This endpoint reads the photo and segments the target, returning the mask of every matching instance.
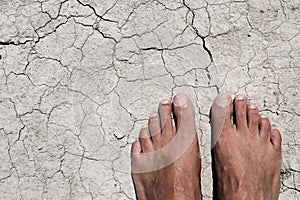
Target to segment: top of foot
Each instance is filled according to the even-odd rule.
[[[212,108],[212,113],[211,117],[212,123],[212,133],[215,140],[212,152],[214,188],[214,199],[264,199],[271,200],[278,199],[280,184],[281,150],[281,136],[278,130],[271,126],[268,118],[264,115],[260,115],[257,106],[253,104],[248,104],[246,96],[242,95],[237,95],[232,103],[231,95],[222,94],[217,96]]]
[[[162,100],[159,104],[158,112],[151,115],[148,121],[148,125],[141,129],[139,139],[134,142],[132,146],[132,175],[138,200],[139,199],[201,199],[200,182],[200,166],[199,149],[195,126],[194,111],[193,105],[189,98],[184,94],[179,94],[174,97],[173,103],[169,100]],[[172,125],[172,113],[175,120],[175,126]]]

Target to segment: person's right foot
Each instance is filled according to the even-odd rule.
[[[245,96],[241,95],[236,96],[233,103],[230,95],[222,94],[217,96],[211,110],[212,130],[218,130],[221,132],[211,134],[220,134],[216,143],[212,150],[213,174],[213,199],[228,199],[232,200],[251,199],[258,199],[273,200],[278,199],[280,184],[281,154],[281,136],[278,130],[272,128],[268,118],[263,115],[259,115],[257,106],[252,104],[247,104],[247,100]],[[219,115],[224,115],[224,123],[220,123]],[[212,127],[214,126],[223,126],[221,127]]]
[[[184,94],[177,94],[174,98],[173,104],[168,100],[162,101],[159,105],[159,112],[150,117],[148,126],[141,129],[140,136],[132,145],[132,176],[134,183],[136,194],[138,200],[202,200],[200,175],[201,167],[201,162],[199,152],[198,138],[196,132],[194,107],[190,99]],[[171,112],[175,118],[175,126],[172,126]]]

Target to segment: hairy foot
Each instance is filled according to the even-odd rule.
[[[195,125],[194,112],[193,104],[185,94],[179,94],[175,96],[173,103],[168,100],[163,100],[159,105],[158,113],[155,113],[149,117],[148,126],[141,129],[139,139],[134,142],[132,146],[132,168],[136,170],[136,165],[147,166],[152,166],[152,170],[146,172],[138,173],[133,170],[132,175],[136,192],[137,199],[142,200],[186,200],[201,199],[200,176],[201,164],[199,154],[199,148]],[[164,166],[159,163],[165,164],[163,160],[168,160],[175,158],[172,163]],[[172,120],[171,115],[172,111],[175,119],[175,126],[172,125]],[[191,138],[189,145],[185,149],[183,144],[190,140],[187,137]],[[143,155],[151,157],[151,159],[142,159]],[[177,157],[171,152],[176,152]]]
[[[211,133],[219,135],[218,139],[212,150],[214,199],[228,199],[232,200],[239,199],[258,199],[273,200],[278,199],[280,184],[281,154],[281,136],[278,130],[272,127],[267,117],[259,114],[257,106],[253,104],[247,104],[247,100],[245,96],[241,95],[236,96],[233,103],[231,97],[225,94],[218,95],[212,107],[211,114],[212,126],[219,126],[220,122],[216,124],[213,122],[219,120],[217,115],[224,115],[224,122],[221,129],[212,128],[212,130],[220,130],[220,133]]]

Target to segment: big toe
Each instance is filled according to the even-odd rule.
[[[217,142],[217,141],[223,130],[226,130],[232,128],[232,124],[231,121],[233,113],[233,108],[232,99],[230,95],[225,93],[220,93],[222,94],[218,94],[213,103],[210,112],[211,135],[211,147],[212,149]]]
[[[186,159],[195,158],[195,155],[198,159],[199,153],[198,138],[196,133],[195,118],[195,113],[193,104],[190,99],[186,94],[180,93],[174,97],[173,102],[173,111],[176,129],[173,146],[174,149],[173,152],[176,152],[176,155],[181,155],[188,150],[188,156],[184,156],[181,158]],[[190,160],[187,162],[195,162]]]
[[[173,104],[174,118],[177,132],[181,130],[188,130],[192,128],[194,132],[195,130],[195,113],[194,109],[193,104],[190,99],[187,95],[183,93],[179,93],[174,97]]]
[[[221,129],[225,128],[231,128],[232,123],[231,122],[233,112],[233,108],[232,99],[230,95],[225,93],[220,93],[222,94],[218,94],[214,101],[212,106],[210,115],[211,119],[212,126],[217,126],[221,128]]]

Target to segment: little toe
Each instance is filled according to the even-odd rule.
[[[264,138],[270,138],[271,125],[269,120],[268,117],[263,114],[262,113],[259,117],[259,129],[260,135]]]
[[[237,129],[244,130],[248,128],[247,123],[247,100],[246,96],[242,95],[237,95],[234,100],[234,109],[235,115],[234,117],[237,128]]]
[[[160,121],[161,133],[162,137],[168,141],[172,138],[173,133],[172,132],[173,128],[172,127],[172,119],[171,114],[172,110],[171,101],[169,100],[164,100],[160,102],[159,107],[159,113]]]
[[[141,145],[142,152],[145,153],[154,151],[154,149],[152,141],[150,137],[150,135],[149,131],[148,126],[143,127],[140,131],[139,140],[139,141]]]
[[[132,145],[131,152],[134,153],[141,153],[142,150],[141,145],[138,139],[137,140],[136,139]]]
[[[272,127],[270,135],[270,140],[276,150],[280,152],[281,150],[281,148],[282,138],[280,133],[276,128]]]
[[[153,144],[156,149],[160,147],[161,136],[161,132],[160,121],[159,114],[157,113],[153,113],[149,118],[149,128],[151,139],[152,137]]]
[[[258,131],[259,117],[258,107],[257,106],[253,104],[249,104],[247,108],[247,115],[248,127],[250,131],[252,134],[259,133]]]

